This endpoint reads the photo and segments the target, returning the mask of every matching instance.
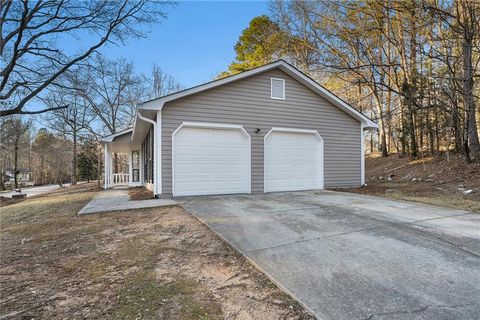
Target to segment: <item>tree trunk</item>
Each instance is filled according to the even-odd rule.
[[[405,109],[402,101],[400,105],[400,110],[401,110],[400,114],[401,120],[400,118],[401,124],[401,133],[400,142],[401,151],[399,154],[400,157],[406,156],[406,150],[407,148],[405,135],[406,131],[405,120]]]
[[[460,128],[460,124],[457,101],[455,97],[454,96],[454,101],[452,105],[452,116],[451,120],[452,126],[454,133],[455,153],[460,153],[462,149],[462,133]]]
[[[473,90],[474,86],[473,73],[472,50],[473,46],[473,40],[477,27],[477,22],[475,18],[475,2],[471,3],[468,1],[460,1],[457,5],[458,17],[463,26],[462,52],[463,64],[463,91],[462,91],[464,106],[466,110],[465,126],[469,129],[467,131],[468,137],[467,142],[468,148],[465,149],[466,157],[470,158],[470,151],[476,157],[480,150],[480,144],[477,130],[476,115],[476,108]]]
[[[409,104],[408,111],[408,132],[410,140],[410,156],[415,159],[418,157],[418,149],[416,136],[415,127],[414,117],[413,110],[413,106]],[[413,102],[409,101],[408,103],[410,104]]]
[[[370,154],[373,154],[374,150],[373,136],[373,132],[374,131],[370,130]]]
[[[18,146],[19,142],[19,138],[18,137],[15,139],[14,152],[14,187],[17,188],[18,188],[18,178],[17,180],[18,172],[18,151],[19,147]]]
[[[77,132],[76,127],[74,124],[73,133],[73,153],[72,162],[71,181],[71,185],[77,185]]]
[[[476,108],[473,91],[474,84],[473,77],[472,55],[473,37],[466,39],[465,38],[462,46],[463,62],[464,66],[463,67],[464,76],[463,83],[463,98],[466,111],[467,109],[466,117],[468,124],[469,149],[476,157],[480,149],[480,144],[477,130],[476,115]]]
[[[435,146],[436,154],[438,155],[440,152],[440,144],[439,133],[439,129],[438,125],[439,123],[438,108],[436,107],[434,108],[435,116],[435,140],[436,144]]]
[[[373,89],[373,93],[375,97],[376,104],[377,110],[379,117],[379,129],[378,134],[379,144],[379,148],[382,153],[382,157],[386,157],[388,156],[388,152],[386,144],[386,134],[384,116],[385,116],[383,111],[381,98],[379,96],[377,91]]]
[[[428,144],[428,148],[430,152],[431,155],[434,155],[434,136],[431,121],[430,109],[427,109],[426,118],[426,124]],[[431,105],[431,101],[429,97],[429,105]]]
[[[101,187],[101,162],[102,154],[101,150],[97,152],[97,189],[100,189]]]
[[[5,179],[2,178],[5,177],[6,172],[5,167],[6,169],[5,162],[3,162],[3,166],[2,166],[0,171],[2,179],[1,177],[0,182],[0,188],[1,190],[5,190],[6,189],[5,186]]]

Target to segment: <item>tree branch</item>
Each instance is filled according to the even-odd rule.
[[[64,106],[49,108],[36,111],[22,111],[24,110],[19,111],[15,111],[15,109],[4,110],[0,111],[0,117],[7,116],[15,114],[27,115],[40,114],[51,111],[56,110],[68,108],[68,105],[64,105]]]

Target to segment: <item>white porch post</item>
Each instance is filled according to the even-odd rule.
[[[142,186],[145,186],[144,176],[143,167],[144,169],[143,149],[140,145],[139,152],[139,165],[140,163],[139,172],[139,181]]]
[[[129,149],[128,154],[128,170],[129,174],[128,177],[128,185],[131,186],[133,182],[133,178],[132,161],[132,151],[133,150]]]
[[[108,189],[109,185],[108,184],[108,176],[109,178],[108,169],[108,145],[106,142],[104,145],[104,189]]]
[[[108,178],[108,184],[110,188],[114,183],[113,174],[112,156],[110,152],[109,152],[107,156],[108,158]]]
[[[361,186],[364,186],[365,184],[365,136],[363,124],[361,126]]]

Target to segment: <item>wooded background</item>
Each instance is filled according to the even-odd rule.
[[[254,18],[236,45],[237,57],[226,72],[219,76],[225,76],[246,70],[280,58],[286,59],[378,123],[379,129],[376,137],[370,138],[370,153],[378,148],[385,157],[392,153],[416,158],[423,154],[438,154],[453,151],[462,153],[468,163],[479,156],[480,149],[478,129],[479,73],[480,49],[480,2],[469,0],[445,1],[294,1],[290,2],[278,1],[271,2],[271,15]]]
[[[235,47],[236,57],[225,72],[218,74],[219,78],[254,68],[279,59],[285,59],[379,124],[379,131],[369,134],[367,151],[379,152],[385,157],[395,152],[400,157],[417,158],[428,155],[448,158],[452,152],[462,155],[466,163],[480,160],[479,122],[480,3],[472,0],[440,1],[413,0],[405,1],[271,1],[270,14],[254,18],[242,33]],[[113,40],[120,44],[127,40],[145,36],[145,28],[165,18],[164,7],[170,3],[146,1],[86,2],[61,1],[36,2],[2,1],[0,5],[1,18],[0,125],[0,168],[3,176],[7,168],[26,168],[33,171],[36,183],[56,183],[97,178],[102,166],[98,141],[101,136],[117,132],[130,126],[137,103],[179,90],[183,87],[157,65],[152,66],[150,75],[136,74],[132,63],[123,59],[112,60],[97,53],[98,48]],[[98,37],[93,43],[81,44],[76,52],[69,55],[62,51],[58,35],[75,37],[86,31],[95,33]],[[122,170],[122,160],[115,156],[116,171]],[[33,111],[26,107],[36,105]],[[24,115],[39,114],[33,118]]]

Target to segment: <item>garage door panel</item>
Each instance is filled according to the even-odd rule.
[[[313,133],[284,132],[280,131],[273,131],[265,138],[265,185],[264,187],[266,192],[317,189],[323,188],[323,142],[319,136]]]
[[[248,193],[250,189],[250,148],[249,137],[239,129],[220,129],[183,127],[175,133],[173,141],[173,177],[174,196],[189,195],[225,194],[234,193]]]

